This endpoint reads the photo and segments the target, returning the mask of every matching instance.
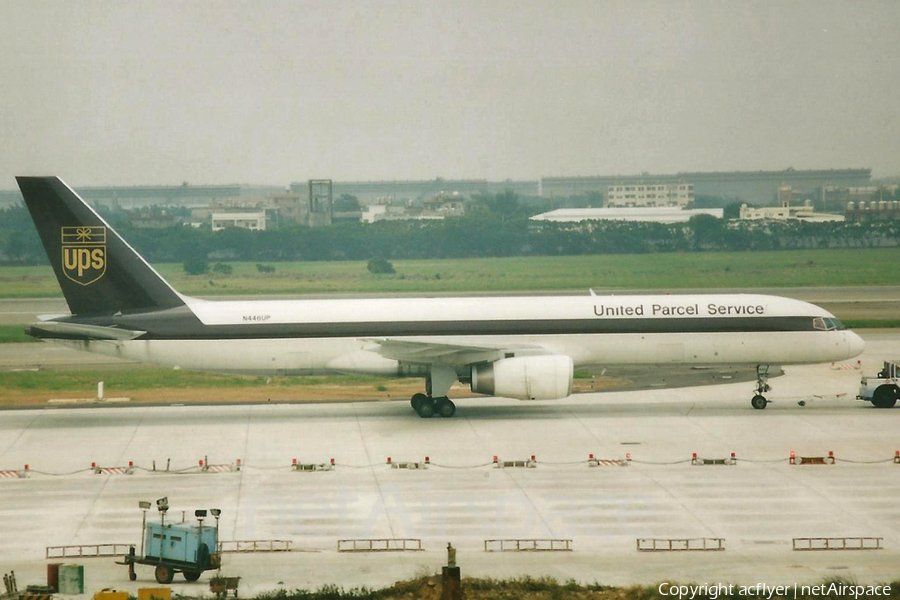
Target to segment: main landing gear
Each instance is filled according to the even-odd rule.
[[[767,399],[763,394],[771,390],[771,388],[768,384],[768,377],[769,365],[757,365],[756,369],[757,379],[756,393],[751,400],[751,405],[754,409],[761,410],[766,408],[768,403]]]
[[[446,395],[453,383],[457,381],[458,377],[455,369],[447,365],[433,364],[430,368],[430,373],[426,380],[426,394],[418,393],[412,396],[410,403],[412,407],[421,418],[429,418],[436,416],[447,418],[453,417],[456,411],[456,406]]]
[[[421,418],[429,418],[435,416],[447,418],[453,417],[456,411],[456,406],[448,397],[431,397],[421,393],[417,393],[411,399],[411,406]]]

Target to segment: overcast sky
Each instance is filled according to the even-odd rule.
[[[496,1],[309,1],[85,2],[0,0],[0,189],[13,189],[15,174],[57,174],[73,185],[109,185],[247,182],[279,185],[318,176],[336,179],[537,178],[542,176],[691,171],[871,167],[875,176],[900,174],[900,2],[788,2]]]

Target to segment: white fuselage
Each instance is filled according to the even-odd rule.
[[[601,296],[333,299],[254,301],[212,301],[184,298],[191,310],[204,326],[246,330],[249,334],[218,339],[143,339],[123,341],[63,341],[67,346],[133,360],[186,369],[266,375],[323,374],[345,372],[391,375],[425,375],[422,370],[379,355],[377,338],[489,348],[536,347],[571,357],[575,365],[760,364],[780,365],[830,362],[856,357],[863,349],[863,341],[851,331],[843,329],[820,330],[811,326],[814,319],[834,319],[830,313],[814,305],[781,297],[745,294],[722,295]],[[253,330],[277,331],[299,325],[335,327],[326,333],[294,337],[250,334]],[[790,321],[803,325],[808,319],[809,327],[786,328],[778,323]]]

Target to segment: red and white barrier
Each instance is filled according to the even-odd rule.
[[[595,458],[595,454],[590,453],[588,457],[588,461],[587,463],[589,467],[621,466],[628,466],[629,463],[621,459],[601,459]]]
[[[201,472],[206,473],[218,473],[239,472],[241,469],[241,459],[236,459],[236,462],[231,464],[225,464],[213,465],[209,464],[208,457],[205,457],[197,462]]]
[[[26,464],[22,470],[0,470],[0,478],[13,479],[26,478],[28,474],[29,470],[29,465]]]

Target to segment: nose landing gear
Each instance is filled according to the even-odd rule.
[[[751,398],[751,405],[754,409],[761,410],[766,408],[769,401],[767,399],[763,394],[770,391],[771,388],[768,384],[769,365],[757,365],[756,369],[757,379],[757,385],[755,390],[756,394]]]

